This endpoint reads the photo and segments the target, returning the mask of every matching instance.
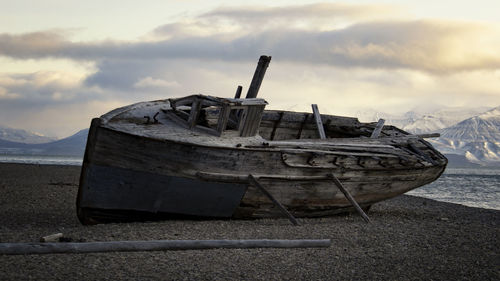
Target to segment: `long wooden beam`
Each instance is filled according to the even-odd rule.
[[[262,186],[252,174],[249,174],[248,179],[251,184],[255,186],[265,195],[285,214],[294,225],[298,225],[298,223],[294,216],[277,200]]]
[[[417,134],[416,136],[420,137],[421,138],[436,138],[440,137],[440,133],[431,133],[427,134]]]
[[[340,181],[338,179],[333,173],[330,173],[329,175],[334,183],[338,187],[348,200],[355,208],[357,211],[367,223],[370,223],[370,219],[369,218],[352,196],[344,187]]]
[[[199,250],[204,249],[227,248],[231,249],[240,248],[303,248],[328,247],[332,244],[330,239],[320,239],[316,240],[312,239],[288,240],[256,239],[254,240],[164,240],[142,241],[119,241],[97,242],[67,243],[0,243],[0,254],[11,255],[44,254],[65,253],[69,254],[103,252],[126,252],[149,251],[180,250]]]

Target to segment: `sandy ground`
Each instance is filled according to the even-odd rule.
[[[252,280],[500,280],[500,256],[499,251],[500,211],[472,208],[410,196],[403,196],[374,205],[369,214],[373,223],[367,224],[356,214],[314,219],[299,219],[301,226],[294,226],[286,219],[188,221],[170,220],[172,221],[82,226],[76,218],[75,205],[80,167],[12,164],[0,164],[0,242],[37,242],[41,236],[61,232],[72,241],[89,241],[187,239],[332,239],[332,247],[320,249],[229,249],[118,253],[28,255],[19,256],[0,255],[0,280],[102,280],[106,279],[117,280],[233,280],[237,279]]]

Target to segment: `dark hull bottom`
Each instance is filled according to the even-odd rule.
[[[82,178],[77,200],[77,212],[79,220],[84,224],[139,221],[151,221],[171,219],[193,219],[228,218],[249,219],[263,217],[276,217],[282,215],[278,208],[265,198],[268,208],[264,215],[247,214],[241,210],[250,207],[243,204],[242,199],[247,191],[247,184],[223,183],[149,173],[114,167],[101,166],[92,164],[85,164],[82,168]],[[290,210],[296,217],[314,217],[353,212],[354,208],[347,206],[323,206],[323,208],[314,210],[312,207],[308,212]],[[371,204],[361,204],[361,207],[367,210]]]
[[[230,218],[234,213],[247,189],[246,185],[240,184],[207,182],[186,178],[148,173],[113,167],[100,166],[91,164],[87,164],[82,167],[82,179],[77,200],[78,217],[83,224],[102,222],[149,220],[154,220],[164,218],[180,218],[213,217]]]

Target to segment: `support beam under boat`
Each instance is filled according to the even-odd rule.
[[[298,225],[298,223],[294,216],[278,201],[264,188],[252,174],[249,174],[248,179],[249,183],[255,186],[275,204],[289,219],[292,223],[294,225]]]
[[[352,196],[344,187],[340,181],[338,179],[333,173],[330,173],[329,176],[335,184],[342,192],[349,201],[366,222],[369,223],[371,222],[369,218]]]

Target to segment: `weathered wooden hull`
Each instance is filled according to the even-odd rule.
[[[359,149],[365,141],[359,140],[359,146],[354,146],[354,153],[343,147],[323,152],[295,147],[285,148],[268,147],[264,144],[258,147],[236,145],[230,147],[201,145],[175,140],[150,138],[116,130],[102,125],[102,119],[94,119],[91,125],[83,164],[77,201],[77,210],[80,221],[85,224],[119,220],[141,220],[172,216],[216,217],[227,218],[251,218],[281,216],[280,212],[267,197],[256,188],[248,184],[247,177],[250,173],[259,179],[262,185],[296,217],[321,216],[350,211],[350,204],[327,175],[333,172],[362,207],[396,196],[433,181],[442,173],[446,165],[446,159],[435,152],[425,162],[425,156],[419,158],[409,152],[404,157],[381,151],[384,146],[375,146],[374,151],[367,152]],[[416,151],[428,149],[423,141],[418,141]]]

